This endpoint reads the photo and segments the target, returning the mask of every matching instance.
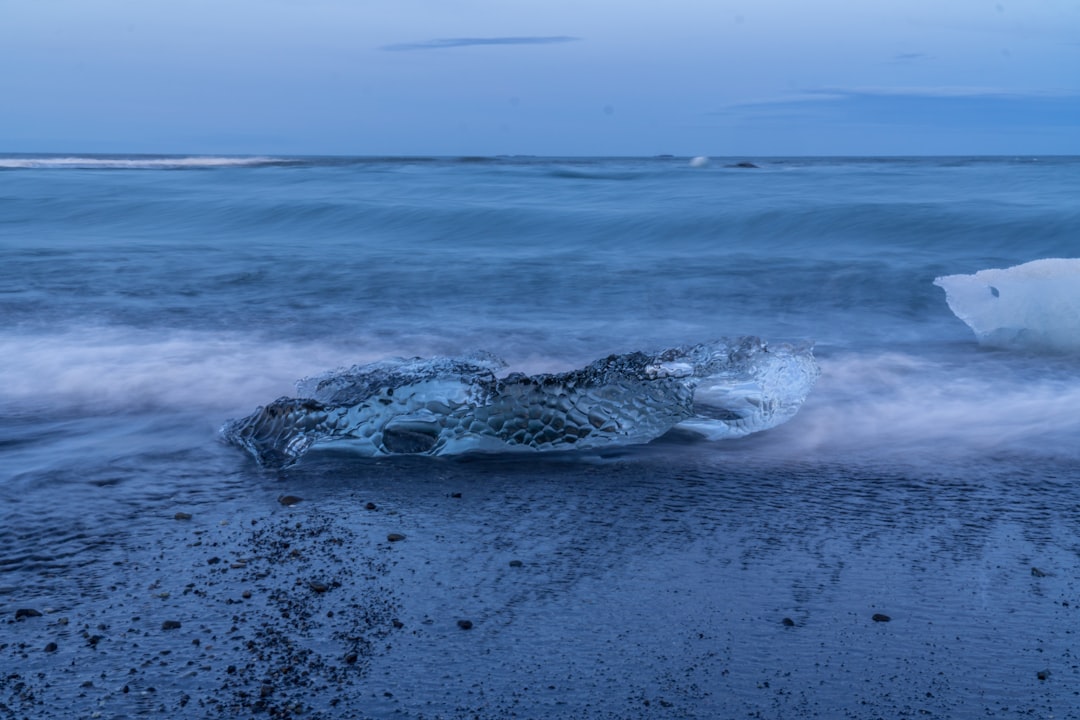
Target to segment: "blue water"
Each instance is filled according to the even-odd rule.
[[[197,158],[6,156],[0,166],[0,609],[50,605],[74,615],[87,597],[106,598],[125,574],[116,567],[158,542],[180,508],[227,516],[286,512],[273,501],[283,492],[319,493],[323,506],[350,518],[354,492],[394,496],[400,513],[470,482],[490,493],[550,492],[559,497],[551,527],[578,527],[562,514],[577,509],[589,523],[612,498],[634,504],[636,488],[694,517],[681,526],[708,567],[710,533],[724,531],[746,550],[768,539],[755,533],[779,514],[798,526],[768,536],[795,549],[760,560],[769,593],[821,580],[800,575],[798,554],[818,542],[847,547],[851,567],[874,568],[865,542],[887,542],[908,574],[927,554],[957,581],[933,592],[960,598],[966,581],[986,583],[987,558],[1005,554],[1026,574],[1039,551],[1059,559],[1058,584],[1070,578],[1080,537],[1068,514],[1080,503],[1080,373],[1075,356],[986,350],[950,311],[934,277],[1080,253],[1080,158],[761,159],[756,169],[734,168],[722,160],[691,168],[687,158]],[[316,452],[291,475],[270,476],[216,438],[222,422],[291,392],[293,381],[324,370],[388,357],[492,351],[523,372],[570,370],[605,355],[749,334],[775,341],[813,340],[823,373],[801,413],[788,424],[758,436],[716,445],[677,436],[615,455],[561,458],[536,468],[527,461],[378,462]],[[570,562],[568,587],[534,577],[509,600],[523,617],[550,618],[597,591],[623,613],[640,613],[634,596],[596,588],[610,558],[648,565],[624,577],[629,586],[669,565],[614,529]],[[602,678],[578,668],[596,692],[577,689],[562,707],[524,699],[524,715],[596,716],[595,700],[629,677],[647,688],[673,669],[660,660],[663,639],[645,632],[647,664]],[[952,709],[1044,703],[1068,712],[1067,663],[1056,655],[1058,686],[1034,680],[1035,664],[1017,671],[1025,683],[991,699],[978,687],[934,690]],[[794,696],[756,705],[761,677],[707,696],[679,689],[681,717],[794,707],[828,674],[817,666]],[[421,717],[421,699],[453,717],[470,687],[462,674],[460,692],[417,687],[365,712]],[[887,483],[879,525],[843,512],[853,496]],[[415,646],[378,656],[370,676],[440,654]],[[536,663],[590,664],[595,648],[573,656],[555,637]],[[525,543],[513,520],[485,506],[471,517]],[[542,682],[523,660],[491,693],[504,701],[517,681]],[[835,688],[812,701],[825,711],[847,712],[850,693]],[[662,538],[645,513],[632,517],[633,538]],[[883,692],[905,688],[899,649],[886,664],[899,679],[881,681]],[[688,568],[687,588],[705,595],[725,591]],[[812,593],[824,612],[849,612],[850,600]],[[1029,590],[1026,584],[980,610],[992,617]],[[1030,611],[1028,622],[1051,635],[1059,615]],[[938,623],[961,631],[973,610],[965,605]],[[919,606],[921,590],[900,586],[895,606]],[[821,521],[799,526],[798,502],[821,513]],[[981,522],[977,537],[933,533]],[[429,527],[464,522],[430,509]],[[873,666],[874,652],[863,647],[847,661]],[[545,523],[526,531],[543,553]],[[620,637],[600,612],[591,627]],[[842,579],[827,575],[848,592],[872,586]],[[744,587],[740,596],[749,608],[762,598]],[[0,706],[22,707],[0,686]],[[19,641],[0,624],[0,647]],[[455,599],[467,591],[440,575]],[[509,652],[506,635],[488,653]],[[1031,547],[1008,540],[1015,527]],[[728,515],[731,492],[742,514]],[[493,565],[471,568],[493,579]]]

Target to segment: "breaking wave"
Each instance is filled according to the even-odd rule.
[[[14,156],[0,157],[0,169],[104,169],[113,170],[144,169],[149,170],[172,169],[204,169],[295,164],[296,160],[271,157],[171,156],[92,156]]]

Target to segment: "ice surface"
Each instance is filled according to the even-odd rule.
[[[950,309],[974,331],[979,342],[987,346],[1071,352],[1080,351],[1080,259],[1042,259],[1005,269],[985,269],[970,275],[952,275],[937,278],[934,283],[944,289]]]
[[[713,439],[738,437],[783,423],[795,415],[820,373],[809,346],[769,345],[754,336],[669,349],[658,353],[637,352],[603,358],[579,370],[554,374],[495,376],[505,365],[489,353],[459,358],[399,359],[382,361],[299,381],[297,398],[282,397],[245,418],[226,423],[221,432],[227,441],[247,450],[265,467],[282,467],[294,463],[315,443],[344,443],[362,455],[451,454],[473,451],[561,450],[648,442],[678,425]]]

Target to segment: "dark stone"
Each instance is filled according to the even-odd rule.
[[[461,619],[457,621],[458,627],[463,630],[468,630],[472,629],[473,623],[469,620],[465,619]]]
[[[520,560],[515,560],[517,559],[509,561],[509,566],[512,567],[518,568],[523,566],[523,562]]]
[[[400,629],[404,627],[404,623],[398,619],[396,619],[396,618],[392,620],[392,624],[395,629]]]
[[[1043,670],[1037,672],[1037,678],[1042,681],[1046,681],[1051,674],[1049,670]]]
[[[318,593],[325,593],[329,588],[328,584],[318,581],[310,581],[309,585],[312,590]]]
[[[167,620],[162,623],[162,630],[172,630],[181,628],[182,624],[178,621],[172,620]]]
[[[876,622],[891,622],[891,617],[887,615],[879,613],[875,613],[872,617],[872,620]]]
[[[459,499],[463,497],[461,492],[454,492],[452,493],[451,494],[451,498]]]
[[[49,653],[56,652],[58,648],[57,644],[54,642],[50,642],[45,646],[44,651]]]
[[[375,503],[371,502],[367,502],[365,506],[365,509],[370,510],[376,510],[376,507]]]
[[[1044,577],[1048,574],[1036,567],[1031,567],[1031,576],[1039,578]]]
[[[355,652],[349,652],[345,657],[346,663],[351,664],[355,664],[358,659],[358,654]]]
[[[207,562],[209,565],[213,565],[217,564],[221,562],[221,561],[220,557],[215,556],[208,559]]]
[[[747,161],[742,161],[728,166],[734,168],[753,169],[757,169],[760,167],[755,164]]]
[[[782,619],[782,624],[787,627],[791,627],[795,626],[795,622],[790,618],[786,617]]]
[[[284,506],[292,506],[301,502],[302,498],[296,496],[290,495],[283,495],[278,498],[278,502]]]
[[[15,619],[18,620],[31,617],[41,617],[42,613],[35,609],[27,608],[17,609],[15,613]]]
[[[252,594],[250,590],[244,590],[242,593],[242,598],[246,599],[250,599],[252,596]]]
[[[192,515],[188,513],[184,512],[177,512],[174,516],[174,520],[188,520],[192,519]]]
[[[270,696],[273,692],[273,687],[268,684],[262,684],[260,688],[260,697],[264,698]]]
[[[404,534],[396,533],[389,533],[387,536],[387,540],[390,542],[397,542],[405,539],[406,536]]]

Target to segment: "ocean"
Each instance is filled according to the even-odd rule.
[[[480,157],[419,158],[0,155],[0,718],[190,716],[463,718],[804,717],[1080,717],[1080,572],[1080,369],[1075,351],[987,345],[953,312],[935,278],[1080,255],[1080,157],[776,158],[729,159]],[[603,357],[743,336],[812,346],[821,374],[796,416],[778,427],[734,440],[707,441],[677,428],[648,443],[564,452],[366,458],[333,444],[315,448],[291,467],[268,470],[220,438],[221,425],[295,391],[297,379],[384,359],[494,353],[515,373],[565,373]]]

